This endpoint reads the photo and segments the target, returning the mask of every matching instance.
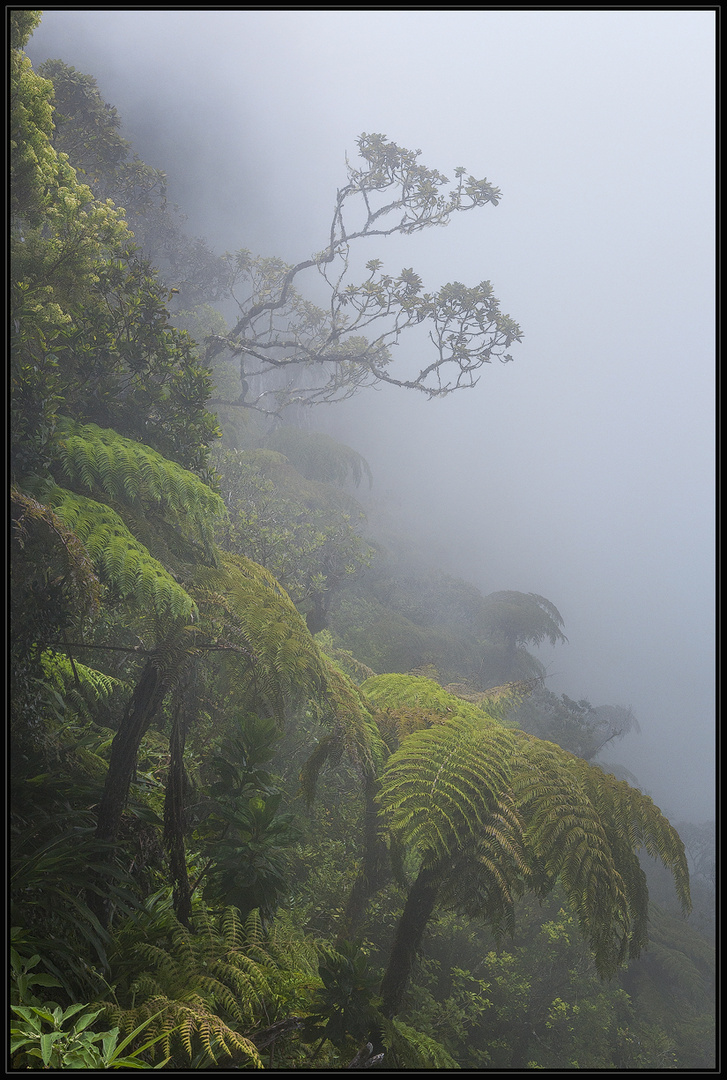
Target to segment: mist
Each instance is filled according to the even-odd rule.
[[[96,78],[102,96],[120,112],[125,134],[145,162],[168,172],[170,197],[188,214],[188,232],[206,237],[219,252],[243,247],[296,262],[325,244],[335,195],[360,132],[378,132],[422,154],[421,162],[451,177],[457,165],[503,189],[502,202],[406,240],[372,243],[366,258],[380,258],[391,273],[412,266],[430,290],[448,281],[491,282],[503,308],[525,331],[511,364],[486,367],[477,388],[434,401],[394,388],[363,392],[351,402],[319,409],[312,420],[366,456],[375,474],[373,501],[391,507],[434,566],[467,579],[485,593],[505,589],[542,594],[562,612],[569,643],[540,651],[554,692],[632,707],[641,727],[604,757],[625,764],[673,821],[714,818],[715,768],[715,113],[715,12],[677,10],[551,11],[49,10],[25,50],[35,66],[52,56]]]

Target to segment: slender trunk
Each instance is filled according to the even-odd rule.
[[[373,773],[366,773],[364,780],[364,845],[362,866],[354,882],[347,903],[340,930],[337,936],[337,942],[348,939],[352,936],[363,917],[368,900],[381,886],[382,869],[387,857],[386,847],[379,834],[377,807],[375,801],[378,786]]]
[[[96,839],[114,844],[136,765],[139,747],[144,734],[148,729],[167,692],[168,685],[159,666],[157,658],[153,656],[147,662],[126,709],[119,729],[112,742],[109,765],[97,816]],[[87,892],[87,903],[102,926],[107,928],[110,917],[109,880],[97,878],[94,884]]]
[[[96,832],[98,840],[109,841],[115,840],[121,818],[136,765],[139,746],[168,689],[157,662],[152,658],[146,663],[126,710],[119,729],[112,742],[109,766],[99,807]]]
[[[170,856],[170,869],[173,882],[173,897],[175,913],[182,924],[188,927],[191,910],[191,892],[186,863],[184,839],[184,807],[186,780],[184,765],[184,755],[186,728],[184,720],[180,720],[181,706],[177,704],[175,711],[170,738],[170,764],[164,806],[164,839]]]
[[[436,868],[426,868],[421,869],[409,892],[395,935],[386,971],[380,987],[383,1015],[391,1020],[400,1010],[405,990],[424,931],[434,909],[439,888]],[[381,1030],[374,1030],[370,1035],[373,1056],[384,1050]]]

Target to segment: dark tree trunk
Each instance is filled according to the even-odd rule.
[[[404,993],[423,934],[434,908],[439,888],[436,869],[422,868],[410,890],[395,935],[386,971],[380,987],[383,1015],[391,1020],[400,1010]],[[372,1031],[370,1038],[374,1056],[384,1051],[381,1030]]]
[[[104,842],[115,840],[121,818],[136,765],[139,747],[142,739],[163,700],[168,688],[157,661],[153,658],[146,663],[126,710],[119,729],[112,742],[109,766],[98,812],[96,837]]]

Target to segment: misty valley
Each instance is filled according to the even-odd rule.
[[[34,66],[25,51],[42,13],[13,8],[11,27],[11,598],[10,855],[11,1069],[618,1069],[713,1069],[715,1065],[715,823],[670,819],[613,751],[639,734],[639,717],[629,705],[554,692],[538,649],[564,647],[571,632],[555,597],[503,587],[487,592],[448,569],[379,493],[382,477],[330,421],[338,405],[379,386],[430,401],[481,391],[491,364],[515,364],[523,333],[486,280],[426,290],[416,268],[385,272],[386,246],[498,207],[500,188],[460,167],[443,174],[382,133],[361,133],[342,176],[320,177],[331,189],[330,218],[316,251],[297,263],[243,249],[219,254],[168,198],[168,176],[142,160],[97,78],[57,58]],[[444,514],[435,484],[428,514]]]

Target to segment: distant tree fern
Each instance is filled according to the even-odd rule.
[[[289,426],[279,426],[265,440],[266,446],[288,457],[302,475],[312,480],[343,485],[350,479],[357,488],[365,476],[371,487],[372,475],[368,463],[358,452],[322,433]]]

